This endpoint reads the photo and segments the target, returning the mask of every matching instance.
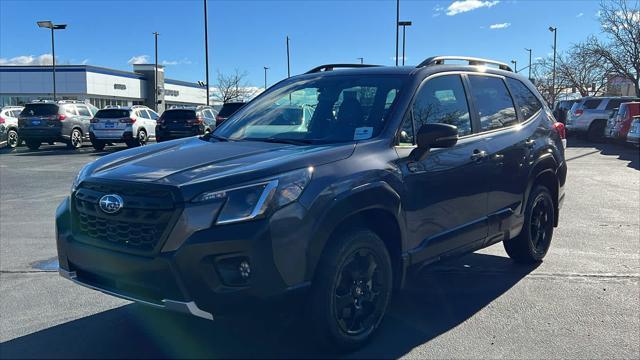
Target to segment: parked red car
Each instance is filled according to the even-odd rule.
[[[634,115],[635,116],[640,115],[640,102],[628,102],[626,103],[622,103],[619,108],[614,125],[611,129],[611,137],[617,140],[625,141],[627,137],[627,133],[629,132]]]

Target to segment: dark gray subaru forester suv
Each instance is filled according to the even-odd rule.
[[[538,262],[547,254],[564,196],[566,172],[563,125],[555,122],[551,112],[533,86],[503,63],[463,57],[433,57],[416,67],[390,67],[329,64],[279,82],[242,108],[211,134],[165,142],[108,155],[82,168],[73,184],[71,194],[57,209],[57,242],[61,275],[81,285],[133,301],[209,319],[241,307],[241,312],[272,300],[283,301],[293,296],[306,300],[310,326],[321,338],[348,350],[362,345],[380,325],[394,289],[401,288],[408,273],[424,264],[474,251],[503,240],[508,255],[518,262]]]

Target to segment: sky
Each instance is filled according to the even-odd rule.
[[[37,20],[48,20],[69,25],[66,30],[56,31],[56,60],[62,64],[84,64],[131,71],[133,62],[153,62],[154,46],[153,31],[159,32],[158,45],[159,62],[165,65],[165,73],[168,78],[194,82],[205,79],[203,0],[56,1],[0,0],[0,65],[45,63],[51,59],[50,32],[35,25]],[[292,75],[301,73],[323,63],[356,63],[361,56],[366,63],[389,65],[395,64],[395,33],[396,1],[341,1],[337,0],[311,1],[222,1],[208,0],[210,83],[214,85],[216,72],[231,73],[236,69],[247,74],[246,79],[249,85],[262,86],[264,82],[264,66],[269,67],[267,83],[271,84],[287,76],[286,49],[286,35],[290,37]],[[433,55],[462,55],[489,58],[507,62],[516,59],[518,69],[528,65],[528,53],[523,48],[533,48],[533,59],[552,53],[553,35],[547,28],[551,25],[558,28],[558,52],[592,34],[599,35],[598,1],[512,1],[478,0],[456,1],[400,1],[400,20],[410,20],[414,24],[406,29],[406,64],[414,65]]]

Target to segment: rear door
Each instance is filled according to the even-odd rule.
[[[487,223],[486,152],[485,143],[473,134],[472,110],[468,102],[465,84],[460,74],[444,74],[429,78],[421,86],[414,98],[413,103],[400,130],[401,142],[414,143],[414,135],[423,124],[434,123],[443,123],[455,125],[458,129],[460,139],[453,148],[431,149],[424,160],[416,161],[411,158],[407,147],[399,146],[397,150],[400,157],[399,167],[402,171],[407,194],[403,203],[406,212],[408,231],[412,236],[409,240],[409,247],[413,249],[416,261],[421,261],[434,256],[456,250],[472,248],[483,242],[487,234]]]
[[[147,128],[147,132],[151,137],[155,138],[155,132],[156,122],[159,117],[159,115],[154,111],[150,109],[146,109],[147,112],[149,116],[149,125]]]

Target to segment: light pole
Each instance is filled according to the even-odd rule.
[[[529,52],[529,60],[528,77],[530,81],[531,79],[531,75],[532,57],[532,49],[526,48],[524,49]]]
[[[263,67],[264,69],[264,87],[266,91],[267,88],[267,70],[271,68],[265,66]]]
[[[399,22],[400,4],[400,0],[397,0],[396,5],[396,23],[395,21],[396,27],[396,34],[395,55],[395,65],[398,66],[398,52],[399,48],[398,44],[399,38],[399,28],[398,26]]]
[[[206,83],[206,103],[208,107],[210,105],[209,92],[209,70],[208,47],[208,27],[207,4],[207,0],[204,0],[204,29],[205,35],[204,33],[205,43],[205,61]]]
[[[157,81],[158,75],[158,37],[159,33],[157,32],[153,32],[154,36],[155,44],[155,59],[154,80],[154,109],[157,113],[158,109],[158,79]]]
[[[363,63],[364,58],[362,57],[357,57],[359,58],[355,58],[358,59],[360,62],[360,64],[364,64]]]
[[[549,26],[549,31],[553,32],[554,34],[553,56],[553,63],[552,84],[552,92],[551,96],[552,100],[552,105],[555,104],[555,96],[556,88],[555,90],[556,78],[556,57],[557,35],[557,27],[555,27]]]
[[[290,74],[290,48],[289,41],[290,43],[290,39],[287,35],[286,39],[287,57],[287,69],[288,79],[291,75]]]
[[[402,41],[402,64],[404,67],[405,63],[405,58],[406,34],[405,32],[406,26],[411,26],[413,22],[409,21],[399,21],[397,26],[402,26],[403,30]]]
[[[51,31],[51,36],[52,58],[52,67],[53,89],[53,100],[56,101],[56,75],[55,62],[56,64],[55,55],[55,47],[54,34],[54,30],[61,30],[66,28],[67,24],[54,24],[50,21],[37,21],[37,25],[42,28],[49,28]]]
[[[511,63],[514,64],[514,71],[515,73],[519,72],[517,70],[517,61],[515,60],[511,60]]]

